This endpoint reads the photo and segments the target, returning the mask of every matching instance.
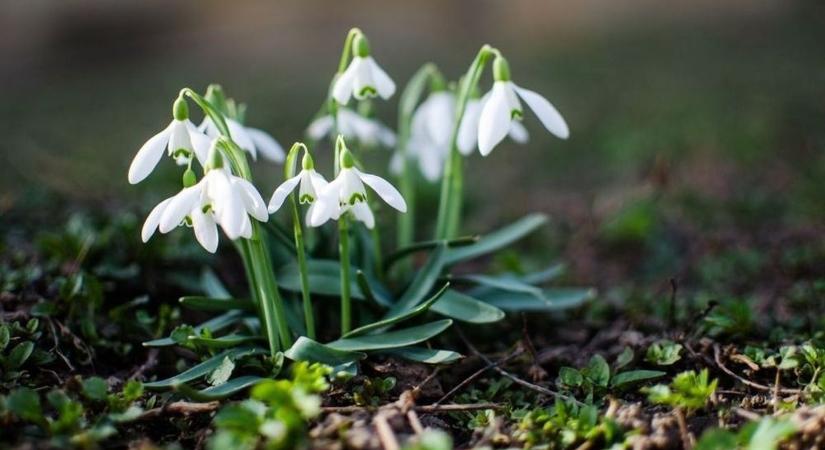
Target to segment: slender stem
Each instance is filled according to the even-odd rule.
[[[345,213],[339,218],[339,248],[341,272],[341,334],[343,335],[351,330],[351,307],[350,284],[351,279],[350,272],[349,233],[349,227],[348,218]]]
[[[298,211],[297,202],[292,198],[292,208],[294,228],[294,232],[302,293],[302,300],[307,336],[314,340],[316,336],[314,315],[311,300],[309,288],[308,268],[306,258],[304,241],[302,227]]]
[[[447,159],[442,182],[436,229],[436,239],[449,239],[455,237],[460,227],[463,188],[462,159],[457,147],[457,141],[458,131],[469,99],[479,80],[483,70],[487,62],[496,50],[487,45],[481,48],[473,62],[461,81],[457,98],[456,111],[450,142],[450,155]]]

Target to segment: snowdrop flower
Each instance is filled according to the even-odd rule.
[[[231,137],[239,147],[251,154],[253,159],[257,160],[258,153],[262,154],[264,158],[277,163],[282,163],[285,159],[285,152],[281,145],[270,135],[264,131],[253,127],[247,127],[235,120],[224,116]],[[215,125],[211,118],[206,117],[203,122],[199,125],[199,129],[203,130],[208,136],[214,138],[220,135],[218,128]]]
[[[407,144],[407,156],[412,160],[417,160],[421,172],[428,181],[434,182],[440,178],[449,150],[452,129],[455,111],[455,95],[447,90],[439,90],[431,93],[425,101],[420,104],[412,116],[409,140]],[[396,152],[390,163],[391,172],[398,174],[401,170],[402,156],[400,152]]]
[[[364,35],[359,33],[353,40],[352,47],[353,57],[347,69],[337,77],[333,85],[332,96],[340,105],[346,105],[353,96],[358,100],[375,97],[377,95],[386,100],[394,94],[396,87],[394,83],[386,73],[375,61],[370,55],[369,43]]]
[[[485,156],[512,131],[512,123],[523,118],[523,111],[519,97],[527,103],[548,131],[562,139],[566,139],[569,135],[568,126],[560,114],[551,103],[539,94],[518,86],[510,80],[510,73],[507,61],[502,56],[496,56],[493,67],[495,81],[487,99],[483,104],[479,115],[478,132],[478,144],[481,155]]]
[[[342,214],[351,211],[356,219],[364,223],[367,228],[373,228],[375,223],[373,214],[367,203],[367,194],[364,184],[369,186],[388,204],[400,212],[406,212],[407,208],[406,202],[398,191],[387,181],[375,175],[364,173],[354,167],[354,160],[348,149],[343,145],[343,139],[339,136],[338,145],[341,150],[340,157],[340,171],[337,177],[327,185],[318,198],[308,220],[309,226],[318,227],[330,219],[337,220]]]
[[[337,113],[337,131],[346,138],[355,139],[366,145],[373,145],[380,144],[386,147],[393,147],[396,142],[396,137],[393,131],[376,120],[364,117],[348,108],[339,107]],[[327,115],[314,120],[307,129],[308,136],[315,140],[319,140],[329,135],[333,130],[335,124],[332,115]]]
[[[466,156],[470,155],[477,146],[477,142],[479,121],[483,105],[490,96],[488,92],[482,99],[470,99],[466,105],[464,114],[459,129],[457,137],[457,146],[460,153]],[[520,144],[526,143],[529,139],[529,133],[520,121],[514,119],[510,125],[510,129],[508,133],[509,137]]]
[[[188,164],[193,157],[197,158],[201,165],[205,164],[211,140],[205,135],[189,120],[188,107],[185,99],[179,97],[173,104],[173,119],[168,126],[144,143],[135,156],[130,166],[128,174],[128,180],[130,184],[136,184],[145,179],[154,169],[162,157],[165,147],[169,156],[174,158],[177,164],[182,165]]]
[[[311,204],[307,212],[306,222],[308,222],[320,192],[324,190],[329,183],[325,180],[323,176],[316,172],[314,168],[314,163],[308,151],[305,151],[302,161],[302,170],[295,176],[287,180],[278,187],[273,194],[269,203],[268,208],[269,213],[275,213],[283,204],[288,195],[298,187],[298,198],[300,204]]]
[[[253,235],[250,216],[262,222],[268,221],[268,214],[263,200],[254,186],[245,179],[232,175],[230,171],[222,166],[223,159],[218,155],[213,145],[212,155],[204,177],[200,181],[196,181],[194,172],[189,168],[184,176],[184,187],[178,194],[161,202],[149,214],[143,226],[141,235],[144,242],[148,241],[156,230],[166,233],[181,225],[191,226],[199,243],[212,254],[216,251],[218,243],[217,227],[219,224],[228,237],[233,240],[240,237],[249,238]]]

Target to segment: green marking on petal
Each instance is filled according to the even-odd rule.
[[[511,118],[513,119],[522,120],[523,118],[523,111],[521,110],[520,110],[515,109],[511,110]]]
[[[311,195],[309,194],[305,194],[300,196],[299,201],[302,204],[306,204],[314,202],[315,198]]]
[[[348,201],[350,206],[354,205],[358,202],[365,202],[366,200],[366,196],[362,193],[357,193],[357,192],[352,194]]]
[[[377,95],[377,91],[375,87],[369,86],[364,86],[359,92],[359,96],[364,97],[374,97]]]

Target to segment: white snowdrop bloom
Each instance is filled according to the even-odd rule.
[[[265,158],[271,161],[278,163],[284,162],[285,156],[284,148],[270,135],[264,131],[256,128],[245,126],[233,119],[224,116],[232,140],[241,148],[250,154],[255,161],[259,153]],[[206,117],[199,126],[208,136],[214,138],[220,135],[218,128],[215,125],[211,118]]]
[[[478,132],[478,145],[481,154],[485,156],[512,131],[512,122],[519,120],[523,117],[523,110],[519,98],[525,101],[548,131],[560,138],[565,139],[569,136],[568,126],[560,114],[552,104],[538,93],[519,87],[510,80],[509,68],[505,59],[499,56],[494,62],[494,75],[495,81],[487,99],[483,103],[479,117]]]
[[[376,120],[365,117],[348,108],[339,107],[337,117],[338,133],[349,139],[354,139],[366,145],[373,145],[380,144],[386,147],[393,147],[396,142],[395,132]],[[334,132],[335,121],[331,115],[325,115],[313,121],[307,129],[308,136],[315,140],[320,140]]]
[[[263,199],[251,183],[244,179],[233,175],[225,168],[215,168],[208,171],[200,181],[182,189],[178,194],[161,202],[151,211],[144,224],[141,235],[144,242],[148,241],[156,230],[166,233],[181,225],[191,226],[199,243],[209,252],[215,253],[218,243],[217,227],[219,224],[228,237],[233,240],[241,237],[250,238],[252,234],[250,216],[262,222],[268,221],[268,214]]]
[[[309,153],[305,152],[302,162],[302,170],[295,176],[286,180],[274,192],[268,206],[269,213],[274,213],[282,206],[288,195],[298,187],[298,198],[300,204],[310,204],[306,217],[308,223],[317,199],[320,194],[329,184],[324,177],[315,171],[313,162]]]
[[[352,156],[345,147],[341,153],[341,168],[338,175],[320,194],[309,217],[308,224],[316,228],[331,219],[336,220],[347,211],[351,211],[356,219],[362,222],[370,229],[374,227],[375,223],[374,216],[368,205],[365,184],[369,186],[390,206],[401,212],[406,212],[407,208],[406,202],[396,188],[384,179],[372,174],[366,174],[355,168]]]
[[[168,126],[148,140],[139,150],[133,159],[128,172],[128,180],[130,184],[136,184],[145,179],[155,168],[163,155],[164,147],[167,151],[167,154],[175,160],[178,165],[186,165],[195,156],[202,166],[206,163],[211,139],[199,130],[188,118],[188,108],[184,99],[178,98],[175,102],[173,108],[173,119]]]
[[[441,176],[446,159],[449,155],[451,133],[454,121],[456,96],[447,90],[432,92],[425,101],[421,103],[413,114],[408,145],[409,156],[413,157],[418,160],[419,168],[426,179],[430,181],[437,181]]]
[[[466,105],[465,110],[459,129],[457,137],[457,146],[460,152],[465,156],[470,155],[477,146],[478,128],[481,111],[484,103],[490,96],[486,95],[481,99],[470,99]],[[510,125],[510,129],[508,133],[509,137],[520,144],[526,143],[529,139],[529,133],[520,121],[512,120]]]
[[[358,100],[375,97],[377,95],[386,100],[392,96],[396,89],[395,83],[370,55],[370,49],[366,37],[362,34],[358,34],[354,39],[352,45],[353,56],[347,69],[336,78],[332,91],[332,96],[340,105],[346,105],[353,96]]]

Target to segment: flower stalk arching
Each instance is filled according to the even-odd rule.
[[[307,335],[311,339],[316,339],[315,322],[313,309],[311,301],[308,272],[306,257],[305,244],[303,234],[303,229],[298,209],[298,201],[295,196],[298,195],[294,193],[290,196],[291,203],[293,226],[302,295],[303,310]],[[306,159],[309,155],[307,148],[305,144],[298,142],[292,146],[288,153],[284,170],[286,180],[293,178],[295,170],[294,170],[299,150],[304,149]]]
[[[237,239],[237,248],[241,254],[247,278],[250,282],[250,291],[262,315],[270,350],[271,356],[275,356],[277,352],[292,345],[292,339],[287,322],[283,301],[279,294],[274,274],[274,269],[257,221],[253,221],[251,239]],[[191,98],[214,123],[222,137],[217,141],[220,148],[240,177],[251,182],[251,172],[244,153],[232,140],[228,125],[220,112],[210,102],[190,88],[183,88],[180,94]]]
[[[408,148],[411,134],[411,124],[413,115],[428,85],[432,88],[432,84],[439,79],[443,82],[443,77],[434,63],[426,63],[414,74],[404,89],[399,100],[397,149],[401,157],[401,168],[399,180],[399,188],[408,205],[408,213],[398,216],[397,233],[397,248],[404,248],[412,244],[414,237],[415,211],[415,175],[413,171]],[[405,261],[401,270],[408,271],[411,267],[411,261]]]
[[[499,53],[497,49],[485,44],[479,51],[468,70],[460,82],[457,96],[455,118],[450,140],[450,152],[445,165],[441,189],[437,219],[435,238],[440,240],[453,238],[457,235],[460,224],[461,213],[463,198],[463,186],[462,157],[457,147],[458,130],[469,100],[478,83],[485,66],[491,57]]]
[[[341,290],[341,334],[342,336],[351,331],[351,265],[349,239],[349,224],[347,213],[342,213],[338,221],[339,237],[339,255],[341,270],[340,286]],[[339,135],[336,141],[335,149],[336,167],[336,177],[341,167],[352,166],[354,163],[352,155],[346,147],[343,137]]]

